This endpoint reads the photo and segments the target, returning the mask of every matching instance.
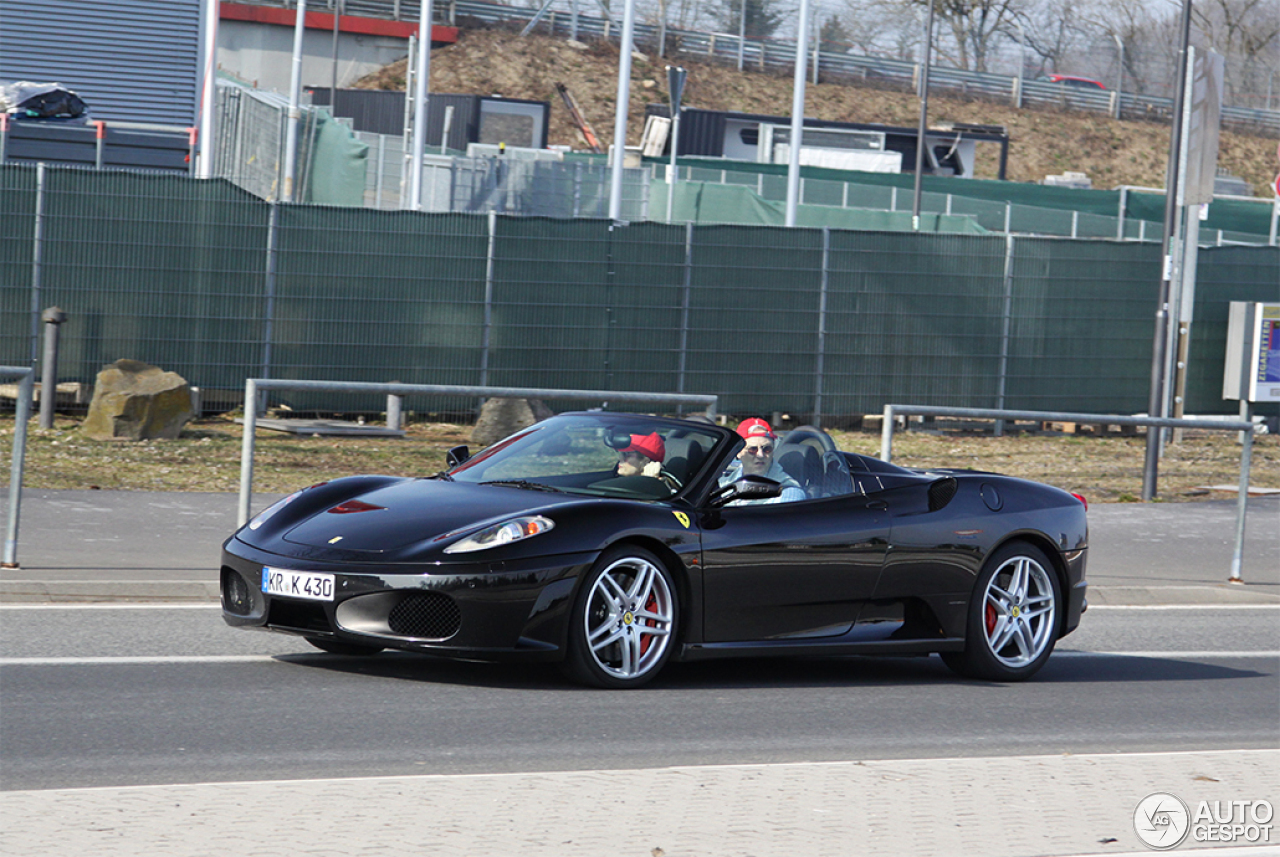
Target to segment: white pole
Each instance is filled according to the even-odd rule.
[[[294,180],[296,171],[298,124],[300,117],[300,99],[303,41],[305,28],[306,0],[298,0],[296,10],[289,103],[288,109],[284,177],[281,199],[285,202],[293,202]]]
[[[627,125],[627,119],[634,25],[634,0],[626,0],[624,7],[624,17],[621,38],[613,148],[613,159],[609,208],[609,218],[615,222],[620,221],[624,161]]]
[[[214,173],[217,86],[216,81],[216,58],[220,3],[215,0],[204,0],[204,45],[204,69],[198,130],[199,154],[197,165],[197,177],[210,179]]]
[[[795,226],[799,194],[800,153],[802,143],[806,78],[806,58],[809,23],[809,0],[801,0],[800,9],[800,17],[797,30],[797,41],[793,91],[792,119],[791,123],[785,225],[789,227]]]
[[[412,136],[411,185],[410,208],[418,211],[421,207],[423,168],[426,139],[433,4],[432,0],[421,0],[416,79],[414,99],[414,120]]]
[[[672,220],[675,190],[678,175],[677,154],[679,126],[679,108],[672,114],[671,133],[671,153],[667,176],[668,181],[667,196],[667,215],[666,219],[669,224]]]

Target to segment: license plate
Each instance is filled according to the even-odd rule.
[[[264,567],[261,588],[264,593],[310,600],[332,601],[334,597],[334,574]]]

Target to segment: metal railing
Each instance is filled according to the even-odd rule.
[[[18,394],[16,404],[14,438],[11,456],[8,516],[1,568],[17,568],[17,546],[27,434],[33,395],[35,373],[31,367],[0,366],[0,379],[18,379]]]
[[[708,418],[715,418],[718,397],[714,395],[674,394],[481,386],[346,382],[307,380],[284,380],[251,378],[246,380],[238,519],[238,527],[244,526],[249,520],[251,507],[258,392],[270,390],[283,390],[350,393],[384,393],[387,397],[388,427],[398,429],[402,397],[409,395],[443,395],[556,400],[584,400],[605,402],[668,403],[705,406]]]
[[[882,437],[880,458],[887,462],[891,461],[895,416],[940,416],[964,418],[993,419],[999,423],[1005,420],[1022,420],[1064,422],[1158,428],[1193,428],[1220,431],[1232,431],[1241,433],[1241,460],[1237,507],[1236,538],[1228,583],[1244,583],[1241,575],[1244,547],[1245,520],[1253,439],[1255,427],[1252,422],[1231,420],[1180,419],[1077,413],[947,407],[939,407],[899,404],[885,404],[883,412]]]
[[[1173,99],[1098,89],[1091,93],[1087,88],[1052,82],[1023,80],[1020,94],[1017,76],[930,66],[930,87],[990,98],[1008,99],[1013,104],[1035,103],[1115,115],[1117,97],[1121,116],[1166,119],[1172,114]],[[735,65],[741,55],[743,68],[790,69],[795,65],[795,41],[750,39],[740,40],[737,34],[685,30],[668,26],[665,30],[670,55],[698,56]],[[812,76],[853,78],[915,89],[922,72],[919,63],[833,51],[818,51],[811,65]],[[470,17],[490,24],[531,20],[537,9],[475,0],[452,0],[435,4],[436,18],[455,26],[459,18]],[[548,13],[538,27],[542,32],[617,40],[621,28],[616,22],[584,13],[572,15],[562,11]],[[417,22],[420,5],[410,0],[346,0],[348,14]],[[1223,125],[1273,133],[1280,132],[1280,111],[1224,105],[1221,111]],[[639,21],[634,24],[634,40],[637,45],[656,45],[661,35],[659,26]],[[267,5],[287,5],[286,0],[265,0]]]

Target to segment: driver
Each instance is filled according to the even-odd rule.
[[[784,471],[773,459],[776,437],[769,423],[760,418],[750,418],[742,422],[737,428],[737,432],[747,443],[719,479],[722,486],[736,481],[745,475],[761,476],[774,480],[784,487],[779,497],[760,499],[738,499],[728,505],[771,504],[807,500],[807,495],[797,482]]]
[[[655,432],[649,435],[631,434],[631,444],[619,451],[619,461],[617,472],[619,476],[640,476],[659,477],[665,453],[665,445],[660,435]]]

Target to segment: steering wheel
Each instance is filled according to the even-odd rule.
[[[680,491],[683,487],[683,483],[669,471],[661,470],[657,478],[674,491]]]

